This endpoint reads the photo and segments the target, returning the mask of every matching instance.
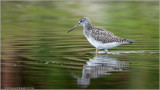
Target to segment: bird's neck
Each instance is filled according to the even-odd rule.
[[[92,27],[91,23],[86,23],[83,25],[83,29],[86,30],[90,30]]]

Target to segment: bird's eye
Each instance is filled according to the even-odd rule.
[[[82,22],[82,21],[83,20],[79,21]]]

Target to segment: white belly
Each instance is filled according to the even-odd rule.
[[[108,49],[121,45],[123,43],[115,42],[107,43],[103,43],[99,41],[96,41],[94,38],[90,37],[88,38],[87,38],[90,43],[95,47],[98,49]]]

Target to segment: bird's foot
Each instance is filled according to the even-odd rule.
[[[109,54],[109,52],[104,52],[107,54]]]
[[[96,49],[96,57],[98,54],[98,49]]]
[[[105,53],[108,54],[108,50],[106,49],[105,48]]]

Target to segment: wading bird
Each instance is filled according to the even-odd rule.
[[[90,20],[88,20],[90,19],[85,17],[80,19],[78,24],[70,30],[69,29],[68,33],[79,26],[83,26],[83,32],[88,41],[96,48],[96,55],[98,54],[98,50],[103,49],[104,49],[107,54],[108,50],[109,49],[113,48],[122,44],[133,43],[133,40],[129,40],[127,39],[121,38],[115,35],[111,32],[109,32],[109,31],[102,28],[97,27],[93,27]]]

